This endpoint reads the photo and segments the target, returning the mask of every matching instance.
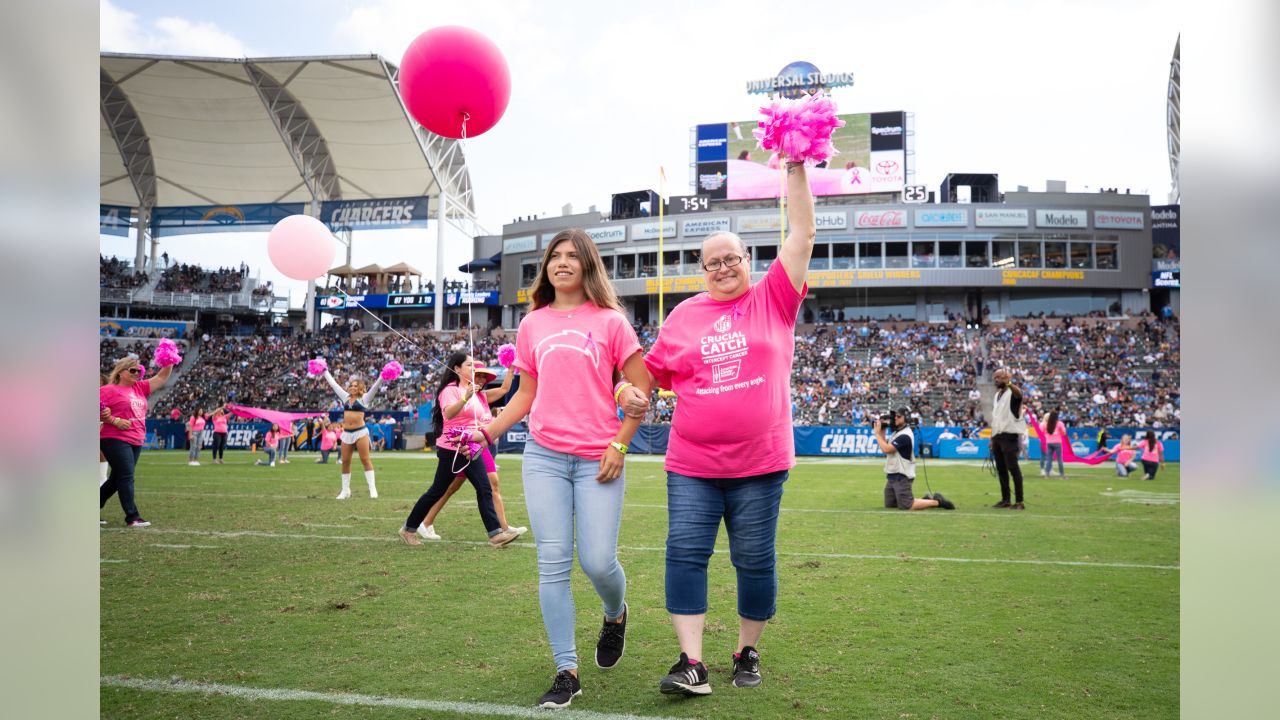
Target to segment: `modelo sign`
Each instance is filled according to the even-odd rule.
[[[902,210],[878,210],[874,211],[856,211],[854,215],[856,228],[905,228],[907,224],[907,213]]]
[[[915,210],[914,215],[914,227],[963,227],[968,225],[968,209],[952,209],[950,210]]]
[[[1048,228],[1087,228],[1087,212],[1083,210],[1051,210],[1037,209],[1036,214],[1036,226]]]
[[[1102,211],[1094,210],[1094,227],[1100,229],[1117,229],[1142,230],[1145,226],[1143,212]]]

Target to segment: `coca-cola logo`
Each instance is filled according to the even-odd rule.
[[[874,165],[875,169],[878,174],[885,176],[895,175],[899,172],[900,165],[897,161],[891,160],[881,160]]]
[[[870,227],[904,227],[906,223],[906,215],[904,211],[894,210],[886,210],[884,211],[867,211],[857,213],[856,226],[861,228]]]

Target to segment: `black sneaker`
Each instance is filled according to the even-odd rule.
[[[1011,509],[1016,510],[1025,510],[1024,502],[1020,501],[1010,506]]]
[[[1011,508],[1011,503],[1007,500],[1003,500],[991,506],[993,508],[999,509],[1006,508]]]
[[[539,701],[539,706],[545,708],[562,708],[570,705],[573,698],[581,694],[581,686],[578,678],[565,669],[557,674],[550,689],[542,695]]]
[[[624,611],[620,622],[609,622],[606,618],[602,626],[597,643],[595,658],[597,666],[603,669],[613,668],[624,655],[626,624],[628,609],[624,603]]]
[[[708,681],[708,672],[703,662],[691,663],[686,654],[682,652],[678,661],[671,668],[668,675],[660,681],[660,691],[664,694],[674,694],[686,696],[710,695],[712,691]]]
[[[956,507],[952,501],[948,500],[940,493],[934,493],[932,500],[938,501],[939,507],[948,510],[954,510]]]
[[[741,652],[734,654],[733,669],[733,686],[738,687],[756,687],[760,685],[762,680],[759,665],[759,655],[754,647],[746,646]]]

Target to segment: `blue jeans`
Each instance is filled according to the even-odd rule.
[[[1047,452],[1042,455],[1041,462],[1041,466],[1042,472],[1046,475],[1051,474],[1053,460],[1057,460],[1059,476],[1064,475],[1062,443],[1046,443]]]
[[[707,570],[722,517],[728,534],[730,557],[737,574],[738,613],[742,618],[759,621],[769,620],[776,612],[777,580],[775,548],[781,497],[789,472],[785,470],[753,477],[728,479],[692,478],[668,471],[668,504],[669,526],[666,550],[666,607],[669,613],[680,615],[698,615],[707,613]]]
[[[125,523],[141,518],[135,502],[135,468],[142,450],[141,445],[131,445],[122,440],[113,438],[102,438],[100,442],[100,449],[110,466],[110,473],[107,481],[100,488],[100,509],[104,508],[107,501],[114,495],[118,494],[120,503],[125,514]]]
[[[1116,471],[1118,477],[1127,477],[1128,473],[1138,470],[1138,463],[1131,460],[1128,464],[1122,464],[1118,461],[1116,461]]]
[[[574,552],[575,526],[579,563],[602,600],[605,617],[612,620],[620,618],[624,610],[626,579],[616,553],[624,493],[625,469],[620,477],[608,483],[596,482],[600,463],[548,449],[529,439],[523,453],[523,484],[530,525],[536,541],[539,582],[539,600],[544,623],[558,672],[578,667],[575,645],[575,609],[570,587],[570,575]]]

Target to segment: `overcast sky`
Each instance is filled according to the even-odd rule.
[[[657,187],[659,167],[665,167],[673,194],[688,191],[689,130],[692,125],[754,117],[763,96],[746,94],[746,81],[771,77],[791,61],[807,60],[824,72],[852,72],[856,85],[833,91],[841,112],[904,110],[915,113],[915,180],[935,190],[948,172],[997,172],[1004,190],[1020,184],[1043,191],[1046,179],[1066,180],[1071,191],[1115,187],[1148,193],[1162,204],[1170,187],[1165,132],[1165,101],[1170,57],[1181,26],[1172,5],[1161,2],[828,2],[680,2],[612,3],[587,0],[507,0],[485,3],[412,0],[308,0],[189,2],[101,0],[101,48],[105,51],[229,57],[377,53],[397,63],[415,35],[438,25],[463,24],[484,33],[502,49],[512,72],[512,97],[507,113],[495,129],[465,144],[480,220],[494,234],[519,215],[558,215],[566,202],[583,212],[592,204],[606,210],[613,192]],[[298,304],[304,284],[281,278],[266,260],[264,233],[166,237],[160,247],[176,258],[214,266],[247,260],[264,278],[293,289]],[[368,231],[356,235],[353,263],[404,261],[433,273],[435,226],[427,231]],[[455,236],[447,242],[446,270],[454,271],[472,255],[468,240]],[[103,252],[133,257],[133,241],[103,237]]]

